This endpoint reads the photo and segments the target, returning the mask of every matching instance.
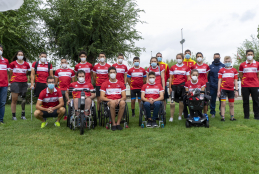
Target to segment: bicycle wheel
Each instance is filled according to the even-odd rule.
[[[84,133],[84,129],[85,125],[84,120],[85,117],[83,113],[81,113],[80,116],[80,135],[83,135]]]

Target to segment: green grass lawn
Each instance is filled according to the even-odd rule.
[[[210,119],[210,128],[185,128],[185,120],[178,121],[178,105],[173,124],[168,122],[169,114],[169,105],[167,105],[167,124],[164,129],[160,128],[150,129],[146,128],[142,129],[138,126],[138,117],[132,118],[130,113],[130,128],[122,131],[115,131],[107,130],[102,127],[98,127],[94,130],[87,130],[84,135],[79,135],[79,130],[73,131],[66,127],[66,122],[62,120],[60,129],[54,126],[54,119],[48,119],[48,124],[46,128],[40,130],[40,121],[35,119],[30,120],[30,106],[26,104],[26,116],[28,120],[20,120],[20,106],[17,107],[17,121],[12,121],[10,105],[6,105],[5,125],[0,126],[0,173],[111,173],[259,173],[259,121],[253,119],[253,114],[250,115],[250,120],[244,120],[243,116],[242,101],[236,101],[235,110],[237,121],[233,122],[229,121],[229,112],[227,107],[226,122],[221,122],[218,113],[214,119]]]

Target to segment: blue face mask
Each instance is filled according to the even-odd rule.
[[[185,56],[186,59],[189,59],[190,57],[189,53],[188,55],[187,53]]]
[[[155,62],[151,63],[152,68],[153,67],[156,67],[157,65],[157,63],[153,63]]]
[[[48,84],[48,88],[50,89],[54,89],[55,85],[53,84]]]
[[[162,57],[157,57],[158,62],[161,62],[162,61]]]
[[[226,68],[227,67],[230,67],[231,65],[231,63],[229,62],[227,63],[225,63]]]
[[[138,67],[139,66],[139,62],[134,62],[134,66]]]

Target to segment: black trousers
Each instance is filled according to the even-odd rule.
[[[249,118],[249,97],[251,93],[252,101],[253,99],[253,104],[254,118],[259,118],[259,103],[258,96],[259,98],[258,92],[259,88],[257,87],[242,87],[242,92],[243,102],[244,118]]]
[[[64,102],[64,106],[62,106],[66,109],[65,116],[67,116],[67,112],[66,103],[67,103],[65,95],[66,91],[62,91],[64,90],[60,91],[62,92],[62,94]]]

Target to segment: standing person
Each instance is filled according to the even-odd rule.
[[[128,84],[130,85],[131,95],[131,103],[132,113],[132,117],[135,117],[135,105],[136,97],[138,97],[138,102],[140,107],[141,97],[141,89],[143,85],[146,81],[146,72],[144,68],[140,67],[140,58],[138,57],[134,57],[133,60],[134,67],[129,69],[127,73]]]
[[[187,50],[185,50],[184,56],[185,58],[183,62],[183,64],[187,66],[189,68],[190,68],[197,63],[195,61],[191,59],[191,52],[188,48]],[[190,80],[189,78],[188,80]]]
[[[105,81],[109,80],[108,71],[109,67],[111,67],[110,65],[105,62],[106,58],[106,56],[104,52],[100,52],[102,53],[99,53],[98,59],[100,62],[93,67],[93,78],[95,82],[96,86],[96,92],[97,102],[98,118],[100,117],[100,108],[99,110],[101,100],[100,99],[100,90],[101,86]]]
[[[184,108],[183,101],[183,96],[185,92],[185,90],[184,86],[187,78],[188,80],[190,75],[189,68],[185,65],[183,64],[184,56],[182,53],[180,53],[176,55],[177,64],[172,66],[170,69],[170,77],[169,84],[170,84],[169,88],[171,96],[171,100],[170,109],[171,116],[169,120],[169,122],[173,122],[173,120],[175,109],[175,102],[179,102],[179,115],[178,120],[181,120],[182,118],[183,106]]]
[[[22,108],[21,119],[26,120],[25,113],[26,94],[28,89],[28,85],[27,83],[28,79],[27,78],[27,73],[29,69],[30,71],[30,65],[26,62],[26,58],[24,55],[23,51],[19,51],[14,55],[13,60],[13,61],[10,65],[10,75],[11,79],[10,80],[11,85],[10,87],[12,99],[11,102],[12,119],[17,121],[16,114],[16,106],[18,98],[18,95],[21,95],[22,99],[22,105],[21,103]]]
[[[91,82],[91,78],[93,75],[93,68],[92,64],[86,61],[87,55],[88,54],[84,51],[82,51],[79,53],[79,57],[81,61],[81,62],[76,65],[75,67],[75,71],[77,74],[78,70],[82,70],[85,71],[85,81],[88,83],[93,83]]]
[[[162,61],[162,53],[158,52],[156,55],[158,62],[159,66],[162,65],[164,65],[164,69],[165,69],[164,73],[165,83],[164,100],[164,105],[166,111],[166,109],[167,99],[169,98],[168,91],[167,82],[170,76],[169,73],[169,68],[168,64],[167,64],[163,62]]]
[[[49,76],[53,76],[53,72],[52,65],[51,63],[47,62],[47,53],[45,52],[41,52],[39,56],[40,60],[33,63],[31,69],[31,87],[29,88],[33,89],[34,87],[34,95],[35,97],[39,97],[40,92],[47,87],[47,77]],[[35,88],[34,85],[34,79],[35,81]]]
[[[210,103],[210,113],[212,118],[214,118],[216,114],[215,107],[216,109],[216,103],[218,87],[218,73],[221,68],[225,67],[225,65],[224,64],[220,62],[220,55],[219,53],[215,53],[214,56],[214,60],[210,66],[209,65],[210,70],[208,76],[208,80],[210,87],[210,94],[211,98]],[[220,111],[221,105],[220,103],[219,107],[219,111]],[[220,102],[220,97],[219,100]]]
[[[3,124],[4,122],[3,120],[5,112],[5,106],[7,97],[8,81],[8,71],[10,68],[9,62],[8,59],[2,57],[3,51],[3,47],[4,46],[0,45],[0,71],[1,75],[0,78],[0,124]]]
[[[196,53],[196,55],[197,63],[191,67],[191,70],[196,69],[198,70],[199,74],[198,78],[200,79],[198,80],[206,84],[208,82],[208,78],[207,77],[210,70],[209,66],[207,64],[203,63],[203,54],[200,52]],[[204,112],[203,112],[206,117],[208,116],[207,113],[208,109],[208,105],[206,103],[204,106]]]
[[[117,61],[119,61],[111,66],[114,67],[115,67],[117,71],[117,75],[116,76],[117,80],[118,80],[125,84],[126,87],[127,79],[127,70],[128,72],[127,66],[123,64],[124,56],[123,54],[119,54],[117,58]]]
[[[254,119],[255,119],[259,120],[259,103],[258,98],[259,82],[258,77],[259,79],[259,62],[258,62],[253,59],[254,57],[254,51],[250,49],[248,50],[246,50],[246,55],[247,59],[246,62],[241,63],[239,69],[239,77],[243,80],[241,81],[242,93],[243,101],[244,117],[245,119],[249,119],[249,96],[251,95],[253,102]]]
[[[55,73],[55,82],[58,87],[61,91],[63,97],[64,103],[64,107],[66,110],[64,118],[65,121],[67,118],[66,99],[66,98],[65,94],[71,83],[71,81],[74,82],[75,80],[75,72],[67,67],[68,63],[66,59],[67,58],[62,58],[61,61],[61,68],[56,70]]]
[[[218,77],[218,97],[221,98],[221,121],[225,121],[225,115],[226,97],[228,96],[230,112],[230,119],[231,121],[235,121],[236,120],[234,117],[234,97],[235,99],[238,95],[238,86],[237,82],[238,78],[238,73],[236,69],[231,67],[231,65],[232,61],[230,56],[226,56],[225,55],[224,60],[225,67],[219,70]],[[235,91],[234,89],[235,86]]]

